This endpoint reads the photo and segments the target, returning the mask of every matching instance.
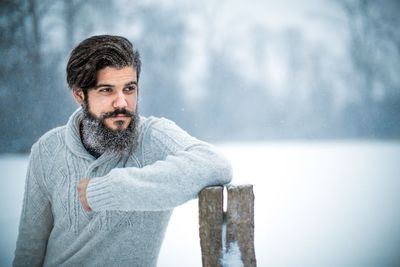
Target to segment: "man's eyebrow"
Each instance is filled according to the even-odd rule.
[[[111,88],[115,87],[115,85],[109,84],[99,84],[94,87],[95,90],[101,88],[105,87],[109,87]],[[127,83],[123,86],[125,87],[139,84],[136,82],[138,81],[131,81]]]
[[[138,84],[137,81],[131,81],[127,83],[126,82],[125,87],[127,86],[136,85]]]
[[[116,87],[114,85],[108,84],[99,84],[95,86],[94,89],[97,89],[103,87]]]

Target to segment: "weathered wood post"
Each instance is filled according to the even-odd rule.
[[[253,185],[241,185],[237,186],[229,185],[227,187],[228,194],[227,201],[227,212],[226,247],[226,251],[229,252],[233,244],[236,242],[239,249],[244,267],[255,267],[256,263],[254,243],[254,202]]]
[[[199,195],[199,222],[200,226],[199,228],[203,267],[218,267],[222,266],[220,260],[222,252],[222,240],[223,210],[223,186],[215,186],[213,187],[208,187],[202,190]]]
[[[223,207],[223,186],[208,187],[202,190],[199,195],[199,213],[200,237],[203,267],[223,267],[222,259],[225,260],[233,255],[240,256],[239,262],[242,262],[239,266],[250,267],[255,267],[256,263],[254,243],[254,197],[252,185],[239,185],[241,186],[227,185],[228,194],[227,199],[227,210],[224,214]]]

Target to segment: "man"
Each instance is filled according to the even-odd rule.
[[[195,197],[201,189],[207,186],[228,183],[231,179],[231,166],[211,145],[193,138],[168,119],[139,116],[137,110],[138,84],[141,67],[140,55],[124,37],[104,35],[89,38],[80,43],[71,53],[67,68],[67,80],[74,97],[81,106],[70,118],[66,125],[49,131],[33,145],[28,168],[23,206],[13,266],[155,266],[166,228],[173,208]]]

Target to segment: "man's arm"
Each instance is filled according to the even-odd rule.
[[[20,220],[19,230],[13,266],[42,266],[44,260],[48,238],[53,226],[53,218],[51,210],[51,205],[47,195],[39,181],[42,177],[42,166],[39,159],[38,144],[36,144],[32,149],[26,178],[25,189],[23,204]]]
[[[167,210],[182,204],[191,199],[196,198],[201,189],[207,186],[225,184],[231,181],[232,173],[231,166],[227,161],[213,146],[193,138],[173,123],[162,119],[152,127],[150,132],[147,136],[148,140],[143,142],[151,142],[150,149],[156,149],[166,152],[165,160],[160,160],[142,168],[120,168],[114,169],[104,176],[92,178],[88,183],[86,194],[88,207],[95,211],[104,210]]]

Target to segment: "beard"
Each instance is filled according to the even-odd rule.
[[[111,112],[103,113],[98,117],[91,113],[87,103],[82,104],[83,116],[81,126],[81,136],[84,147],[88,150],[88,152],[97,158],[104,153],[107,152],[114,154],[127,155],[136,149],[138,138],[138,117],[137,107],[135,112],[130,112],[125,109],[117,109]],[[111,129],[105,125],[105,119],[115,116],[119,114],[122,114],[131,118],[131,121],[126,129],[119,129],[115,130]]]

